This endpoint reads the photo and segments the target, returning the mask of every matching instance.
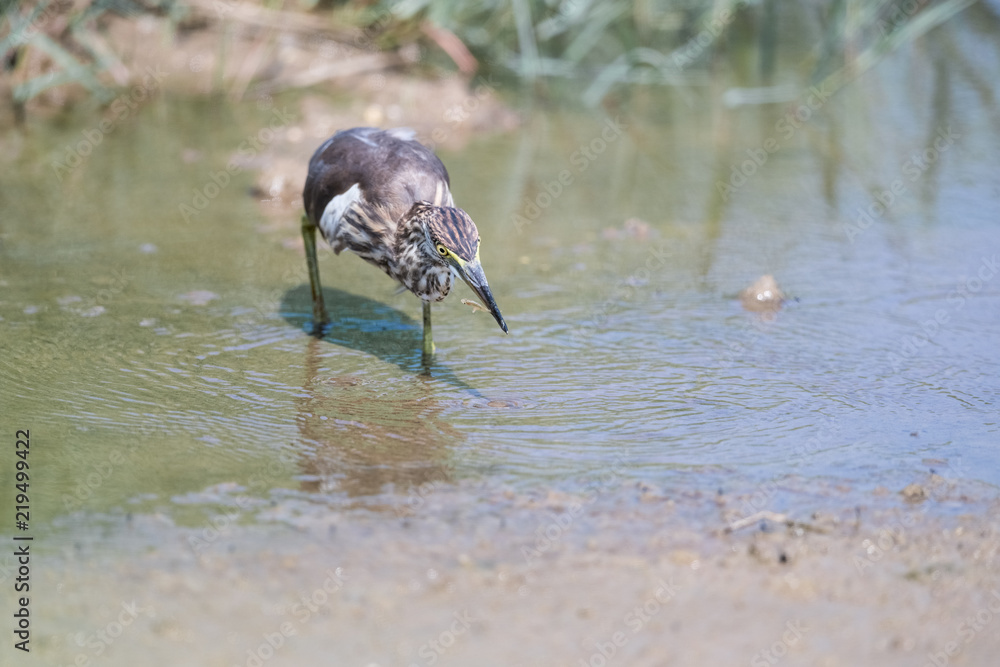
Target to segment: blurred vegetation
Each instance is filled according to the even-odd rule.
[[[616,86],[627,84],[674,85],[694,83],[719,58],[728,56],[754,72],[755,86],[770,86],[781,35],[797,34],[809,42],[802,60],[804,82],[814,83],[826,77],[863,72],[900,45],[912,41],[972,4],[976,0],[818,0],[808,3],[780,3],[776,0],[440,0],[384,0],[380,2],[317,0],[47,0],[25,2],[1,0],[0,45],[4,74],[12,78],[9,95],[17,109],[47,89],[70,84],[81,86],[103,102],[112,98],[112,88],[127,83],[127,70],[102,37],[106,20],[112,16],[135,18],[148,14],[168,19],[177,30],[193,30],[211,23],[241,20],[237,8],[264,8],[276,19],[300,13],[317,32],[357,44],[359,35],[382,51],[397,50],[418,42],[424,45],[425,65],[494,74],[530,83],[560,79],[587,83],[584,99],[594,105]],[[779,22],[798,22],[793,26],[778,30]]]
[[[9,93],[18,118],[23,118],[24,106],[27,101],[50,89],[65,85],[79,85],[103,102],[109,102],[114,95],[113,86],[127,83],[126,68],[100,36],[102,19],[113,13],[127,18],[147,14],[165,14],[175,8],[175,0],[41,0],[26,3],[15,0],[0,0],[2,19],[0,26],[0,51],[4,77],[14,77]]]
[[[771,84],[780,35],[796,34],[811,42],[803,58],[804,76],[812,84],[846,67],[864,71],[894,49],[916,39],[977,0],[820,0],[816,2],[780,2],[773,0],[565,0],[398,0],[381,3],[377,8],[405,19],[423,13],[427,19],[457,35],[483,63],[529,81],[544,77],[570,78],[590,83],[584,98],[594,105],[615,85],[632,83],[670,85],[693,83],[690,73],[702,71],[721,57],[734,54],[750,64],[760,85]]]

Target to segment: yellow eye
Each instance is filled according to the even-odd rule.
[[[447,256],[448,252],[447,248],[443,245],[439,244],[437,246],[437,251],[443,256]]]

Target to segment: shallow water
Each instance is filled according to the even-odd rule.
[[[479,224],[484,266],[511,333],[460,303],[466,287],[435,308],[436,359],[421,363],[419,302],[361,260],[322,251],[321,271],[334,326],[322,341],[306,335],[311,309],[298,228],[299,206],[262,202],[251,169],[302,165],[327,132],[306,121],[319,93],[240,104],[159,94],[114,128],[71,170],[52,169],[94,127],[100,112],[88,108],[0,132],[0,408],[6,433],[30,429],[33,651],[27,664],[259,664],[268,650],[278,664],[595,664],[615,629],[629,630],[617,664],[746,664],[784,632],[786,619],[803,621],[809,632],[787,664],[817,664],[836,646],[843,663],[917,664],[961,636],[964,661],[988,665],[998,649],[989,631],[969,642],[954,629],[997,596],[997,378],[1000,374],[1000,242],[994,228],[999,201],[1000,119],[996,107],[996,21],[981,3],[831,95],[815,112],[799,101],[725,107],[756,83],[746,67],[725,67],[681,90],[619,90],[597,111],[537,100],[521,109],[522,127],[443,151],[457,201]],[[210,187],[236,150],[284,109],[302,113],[243,172]],[[741,306],[740,290],[771,273],[789,298],[781,310],[752,312]],[[666,579],[681,590],[640,633],[622,622]],[[478,620],[446,653],[427,654],[458,614]],[[0,458],[0,513],[13,515],[10,448]],[[784,61],[774,83],[802,85],[800,64]],[[0,583],[7,589],[18,565],[9,548],[0,555]],[[188,221],[180,211],[197,190],[212,194]],[[758,509],[787,513],[793,522],[749,520]],[[909,503],[897,492],[916,481],[928,495]],[[319,612],[302,617],[300,601],[323,593]],[[297,634],[272,651],[274,632],[289,623]],[[806,32],[780,42],[791,51],[808,51]],[[143,610],[127,629],[116,620],[129,605]]]
[[[527,107],[523,128],[512,134],[481,137],[463,149],[444,153],[456,198],[481,228],[483,262],[511,335],[461,304],[466,287],[435,309],[436,360],[427,368],[420,363],[420,304],[356,258],[322,252],[321,271],[335,325],[322,342],[305,335],[310,308],[303,256],[267,231],[247,174],[238,175],[189,223],[178,211],[246,138],[268,121],[270,111],[164,97],[150,102],[59,181],[51,164],[94,123],[89,113],[31,123],[25,136],[9,134],[2,181],[3,399],[8,429],[30,428],[36,463],[44,473],[37,501],[49,527],[105,512],[156,511],[184,524],[199,521],[218,484],[235,484],[262,498],[287,491],[321,494],[343,508],[386,493],[410,496],[438,484],[485,477],[491,484],[580,490],[609,469],[621,480],[711,492],[785,481],[795,491],[770,498],[777,510],[802,501],[803,488],[833,482],[858,499],[878,485],[897,490],[932,471],[995,488],[999,484],[997,403],[1000,372],[1000,244],[996,231],[1000,129],[992,87],[995,47],[970,37],[951,61],[919,48],[906,49],[843,89],[793,131],[778,122],[799,103],[726,109],[715,86],[684,91],[631,90],[613,113]],[[747,312],[739,305],[739,291],[765,272],[774,275],[791,300],[775,314]],[[857,217],[898,180],[891,205],[862,230]],[[934,146],[943,147],[919,169],[908,159]],[[762,148],[770,138],[781,146],[760,165]],[[185,148],[203,151],[200,162],[184,161]],[[718,183],[740,184],[724,201]],[[753,173],[729,182],[734,164]],[[282,237],[294,239],[297,210]],[[975,57],[978,79],[963,64]]]

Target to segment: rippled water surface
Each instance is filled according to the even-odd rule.
[[[709,491],[795,477],[803,488],[824,479],[866,492],[879,484],[895,491],[932,469],[994,487],[999,484],[997,404],[1000,357],[999,117],[988,59],[976,62],[981,77],[914,48],[845,87],[797,127],[783,120],[800,102],[726,108],[714,86],[676,94],[636,89],[615,108],[590,112],[529,107],[517,132],[482,137],[442,156],[451,172],[455,197],[481,228],[483,262],[511,334],[460,303],[466,287],[435,309],[436,360],[426,369],[420,362],[420,303],[356,257],[322,252],[321,270],[335,326],[323,341],[304,334],[311,306],[293,207],[275,228],[240,174],[189,223],[178,209],[266,118],[266,112],[167,98],[152,102],[59,182],[50,163],[90,124],[91,116],[34,122],[2,164],[2,257],[3,405],[8,427],[31,429],[37,463],[44,467],[49,515],[153,507],[182,521],[205,487],[231,482],[265,496],[279,489],[318,491],[349,504],[384,492],[408,493],[426,484],[482,477],[516,487],[578,488],[609,469],[626,479]],[[790,300],[774,314],[746,311],[738,293],[763,274],[774,274]],[[198,163],[183,159],[192,147],[205,153]],[[858,225],[862,207],[875,213]]]

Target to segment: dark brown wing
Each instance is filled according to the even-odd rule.
[[[312,222],[317,223],[331,200],[358,184],[364,205],[386,211],[393,225],[406,213],[416,201],[426,201],[440,205],[451,205],[448,174],[446,168],[432,151],[415,140],[413,131],[405,129],[381,130],[374,128],[354,128],[338,132],[317,149],[310,161],[303,197],[306,212]]]

